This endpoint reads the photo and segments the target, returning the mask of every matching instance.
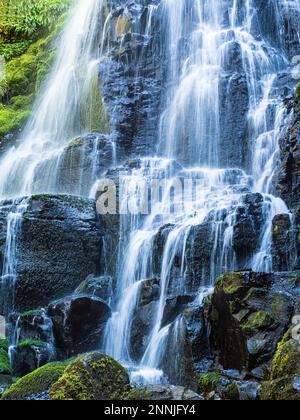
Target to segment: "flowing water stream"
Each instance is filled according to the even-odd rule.
[[[276,49],[265,39],[257,34],[257,7],[255,0],[162,0],[150,5],[144,36],[151,37],[153,16],[159,14],[162,24],[162,38],[166,52],[165,87],[159,133],[156,134],[157,152],[155,157],[142,157],[140,166],[123,178],[126,201],[120,205],[127,206],[128,196],[137,201],[142,191],[136,186],[145,181],[150,182],[157,178],[165,181],[162,198],[152,197],[151,215],[120,216],[120,232],[116,270],[116,289],[112,301],[113,315],[107,325],[103,346],[104,351],[131,368],[133,382],[146,383],[160,383],[168,380],[164,370],[165,349],[172,348],[180,354],[180,338],[184,329],[184,320],[180,314],[172,323],[165,324],[164,315],[168,298],[188,294],[192,296],[192,305],[201,305],[203,298],[211,292],[216,277],[226,271],[240,269],[233,247],[233,227],[246,194],[261,193],[263,204],[263,224],[259,244],[243,267],[259,271],[271,271],[272,220],[275,215],[289,212],[284,202],[273,195],[272,180],[278,157],[278,140],[286,117],[284,108],[275,90],[277,74],[289,68],[289,61],[280,48]],[[55,176],[63,150],[74,137],[86,134],[89,130],[91,88],[98,73],[99,61],[108,47],[106,40],[112,20],[112,13],[103,18],[103,0],[81,0],[76,2],[63,32],[55,64],[18,146],[10,150],[0,161],[0,196],[7,198],[47,192],[59,192]],[[248,165],[243,164],[243,155],[235,166],[223,164],[220,85],[232,58],[233,47],[239,58],[239,70],[244,76],[248,99],[247,128],[251,159]],[[145,337],[143,353],[138,359],[132,355],[131,342],[133,318],[146,280],[157,277],[159,293],[150,327]],[[205,223],[210,225],[209,235],[212,245],[209,261],[199,276],[191,281],[189,262],[186,256],[197,228]],[[25,205],[22,201],[8,216],[8,233],[3,278],[14,276],[15,244],[18,235],[19,223]],[[176,193],[179,179],[198,183],[196,198],[190,190],[183,196]],[[155,265],[155,244],[162,231],[164,243],[158,274]],[[273,5],[277,19],[279,5],[300,7],[300,1],[289,2],[274,0]],[[171,190],[175,204],[172,212],[167,211]],[[227,80],[228,97],[234,77]],[[174,265],[178,272],[174,278]]]

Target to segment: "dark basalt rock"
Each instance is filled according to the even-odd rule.
[[[281,162],[275,177],[274,182],[275,183],[277,192],[283,199],[286,202],[290,209],[297,209],[300,201],[300,103],[296,100],[292,99],[285,104],[290,114],[288,126],[282,133],[280,141],[280,158]]]
[[[283,215],[278,215],[273,219],[272,234],[272,251],[273,269],[276,271],[287,271],[293,267],[295,254],[294,239],[294,233],[291,218],[289,214],[281,214]]]
[[[233,245],[237,259],[238,267],[245,268],[245,265],[258,246],[260,241],[262,228],[265,221],[264,210],[264,200],[262,194],[248,194],[243,197],[239,206],[236,211],[236,218],[233,230]]]
[[[291,324],[295,306],[300,298],[298,286],[299,280],[299,273],[262,274],[249,272],[223,275],[216,283],[216,287],[213,297],[210,317],[212,326],[213,348],[220,358],[221,364],[225,369],[252,370],[270,363],[276,351],[278,344]]]
[[[17,251],[18,256],[16,269],[17,273],[17,280],[15,286],[15,310],[22,313],[33,308],[46,307],[53,299],[57,299],[73,292],[84,279],[91,273],[100,273],[101,239],[101,231],[95,208],[95,204],[93,200],[67,196],[45,196],[35,196],[29,199],[28,207],[23,216],[21,232],[18,240]]]
[[[78,296],[83,294],[91,296],[97,297],[107,302],[112,296],[112,289],[113,279],[109,276],[105,276],[95,277],[94,275],[90,275],[76,290],[73,294]]]
[[[47,343],[52,347],[54,352],[54,347],[53,326],[52,321],[47,314],[45,310],[33,310],[23,314],[11,313],[8,318],[6,327],[8,340],[12,343],[18,341],[30,340],[34,341],[38,341]]]
[[[71,296],[55,302],[51,303],[48,308],[48,312],[53,321],[55,339],[57,346],[63,353],[67,357],[96,349],[100,344],[105,325],[111,315],[111,311],[108,305],[101,299],[94,297],[81,295],[83,296]]]
[[[22,342],[16,347],[12,351],[12,361],[13,375],[16,377],[22,377],[34,371],[40,367],[47,364],[51,359],[49,354],[49,350],[46,343],[44,343],[25,341],[27,342]]]
[[[131,347],[131,355],[135,360],[139,360],[145,352],[147,344],[147,338],[153,326],[153,318],[154,320],[157,309],[157,305],[160,294],[159,282],[155,279],[150,279],[143,282],[140,288],[140,295],[133,315],[131,327],[131,335],[130,339]]]
[[[56,191],[60,193],[66,193],[70,192],[85,196],[89,196],[90,190],[95,181],[103,175],[106,170],[110,167],[113,161],[114,149],[112,138],[108,135],[93,133],[80,138],[74,139],[65,150],[60,158],[57,170],[56,187]]]

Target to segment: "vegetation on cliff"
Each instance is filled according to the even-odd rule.
[[[1,0],[0,5],[0,54],[1,58],[0,81],[0,144],[7,133],[13,134],[21,128],[29,116],[33,101],[40,86],[49,70],[54,57],[54,41],[58,35],[64,20],[64,15],[71,0],[38,0],[34,2],[28,2],[28,0]]]

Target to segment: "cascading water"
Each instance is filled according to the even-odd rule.
[[[151,216],[131,219],[130,225],[121,230],[120,236],[127,245],[119,248],[119,264],[115,312],[107,327],[105,342],[105,351],[128,365],[132,365],[132,382],[137,383],[159,383],[165,380],[165,351],[175,341],[179,347],[183,320],[181,315],[170,324],[164,325],[164,314],[168,297],[181,295],[188,292],[194,294],[193,304],[201,305],[203,297],[209,293],[215,278],[223,272],[246,268],[258,271],[271,271],[272,221],[275,215],[289,212],[283,200],[272,195],[272,180],[278,156],[278,142],[285,115],[280,99],[274,99],[273,89],[278,73],[290,66],[284,54],[259,37],[256,32],[256,4],[251,0],[245,2],[213,0],[163,0],[156,11],[161,14],[164,30],[162,37],[166,44],[167,68],[167,94],[164,99],[165,109],[161,118],[158,152],[163,158],[144,160],[142,167],[130,176],[128,195],[138,198],[140,193],[135,183],[136,177],[145,178],[145,167],[170,164],[170,159],[175,159],[191,169],[177,171],[176,175],[195,180],[200,178],[202,182],[195,202],[190,207],[191,195],[178,207],[174,213],[162,218],[162,208],[154,201]],[[229,60],[233,44],[240,54],[240,70],[245,76],[248,99],[247,127],[249,144],[253,149],[248,177],[244,171],[241,156],[239,169],[218,169],[221,155],[227,152],[221,149],[220,83]],[[161,231],[165,232],[162,260],[159,274],[160,292],[150,330],[146,336],[143,356],[137,360],[132,355],[131,346],[132,322],[145,280],[155,276],[154,261],[155,242]],[[240,206],[244,202],[246,193],[261,193],[263,225],[260,234],[260,243],[243,267],[239,267],[233,246],[234,226]],[[191,287],[188,277],[189,269],[186,254],[195,227],[212,220],[210,235],[213,243],[209,267],[203,270],[201,278]],[[167,184],[165,199],[168,203],[171,188],[175,186],[176,178],[166,174]],[[180,259],[179,274],[174,278],[174,267]],[[233,78],[228,81],[228,96]],[[151,179],[151,169],[147,174]]]
[[[136,168],[128,172],[118,186],[122,193],[118,255],[116,265],[116,286],[112,304],[113,314],[107,325],[103,346],[104,351],[131,368],[133,383],[160,383],[168,380],[169,371],[166,367],[166,354],[176,348],[179,356],[182,336],[185,332],[185,321],[182,313],[171,320],[166,316],[168,300],[186,295],[190,306],[200,306],[211,291],[216,277],[227,271],[249,268],[259,271],[270,271],[272,267],[271,255],[272,221],[276,214],[288,212],[286,205],[279,198],[272,196],[272,180],[278,153],[278,140],[285,117],[284,110],[274,91],[278,72],[288,69],[289,63],[283,52],[272,47],[267,40],[257,35],[257,9],[255,0],[162,0],[148,7],[144,38],[151,38],[153,18],[157,13],[160,17],[166,64],[163,70],[165,75],[160,128],[157,140],[157,157],[142,158]],[[61,192],[56,177],[63,151],[72,139],[90,132],[94,102],[92,93],[98,78],[98,66],[107,44],[107,37],[113,17],[112,12],[104,19],[103,13],[104,0],[78,0],[61,38],[57,60],[18,146],[10,150],[0,162],[0,196],[7,197],[29,195],[34,193]],[[242,76],[244,93],[247,98],[246,132],[251,161],[245,164],[243,155],[233,162],[222,142],[224,127],[221,116],[223,109],[232,106],[229,100],[231,87],[236,81],[236,73],[226,78],[230,65],[235,65]],[[255,196],[255,205],[262,205],[259,245],[249,252],[246,260],[236,253],[234,242],[234,227],[244,207],[249,204],[249,196]],[[155,303],[142,344],[142,354],[136,356],[132,350],[132,327],[136,310],[143,296],[145,283],[153,279]],[[20,202],[9,214],[3,278],[15,279],[16,242],[25,205]],[[140,202],[144,185],[156,180],[163,181],[162,193],[151,196],[151,214],[135,212],[129,217],[125,210],[129,203]],[[197,254],[196,239],[204,230],[208,255]],[[290,1],[273,0],[274,12],[278,19],[279,4],[290,8]],[[183,179],[187,182],[184,194],[177,186]],[[198,271],[191,266],[190,260],[200,260]],[[69,193],[78,194],[82,192],[80,185]],[[225,79],[225,95],[221,95]],[[116,120],[115,115],[110,115],[112,123]],[[300,7],[300,1],[295,1],[295,7]]]
[[[96,105],[93,101],[94,94],[98,88],[98,71],[101,33],[103,0],[77,0],[70,17],[62,34],[55,64],[40,98],[35,105],[32,116],[24,130],[19,146],[11,148],[8,153],[4,155],[0,163],[1,178],[0,183],[0,196],[7,197],[23,196],[35,193],[58,192],[60,188],[57,184],[56,175],[64,148],[68,145],[73,138],[83,135],[91,131],[91,119]],[[80,193],[80,180],[78,180],[78,188]]]

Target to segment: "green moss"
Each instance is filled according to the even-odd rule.
[[[223,291],[225,294],[232,295],[239,291],[244,285],[244,278],[243,273],[230,273],[222,275],[220,278],[217,279],[215,283],[216,291]]]
[[[300,374],[300,352],[299,343],[291,337],[291,331],[288,331],[281,342],[279,343],[278,348],[273,360],[272,365],[271,378],[272,380],[291,375],[298,373]]]
[[[40,348],[45,347],[46,344],[44,342],[35,340],[31,340],[27,339],[27,340],[20,341],[17,347],[19,348],[17,349],[21,349],[25,347],[38,347]]]
[[[52,385],[62,376],[66,368],[66,363],[59,363],[50,363],[42,367],[20,379],[5,392],[2,397],[2,400],[16,400],[28,397],[28,396],[49,390]]]
[[[226,400],[237,401],[235,400],[240,400],[239,388],[235,382],[232,382],[232,383],[228,385],[222,393],[222,398]]]
[[[22,128],[30,115],[34,100],[42,84],[52,65],[55,55],[54,41],[58,35],[62,27],[63,19],[57,23],[56,28],[48,35],[32,44],[24,52],[22,49],[22,54],[10,54],[15,58],[11,58],[6,64],[4,78],[0,79],[0,137],[4,136],[8,133],[14,133]]]
[[[7,351],[1,348],[0,349],[0,374],[10,374],[12,373],[12,369],[11,367],[9,358],[8,353]]]
[[[41,316],[42,315],[42,311],[40,310],[29,310],[31,311],[27,311],[21,314],[21,317],[24,318],[32,318],[37,316]]]
[[[222,379],[221,375],[217,373],[208,373],[200,376],[198,380],[199,387],[199,391],[202,393],[209,393],[216,390]]]
[[[299,83],[296,88],[296,94],[299,100],[300,98],[300,83]]]
[[[128,393],[124,395],[124,399],[127,400],[134,400],[138,401],[145,400],[152,400],[154,399],[152,395],[144,388],[132,388]]]
[[[9,344],[7,340],[5,339],[0,339],[0,349],[5,351],[8,352],[9,346]]]
[[[50,391],[50,398],[53,400],[103,400],[124,399],[130,389],[128,375],[125,369],[111,357],[98,353],[93,353],[81,356],[68,367],[63,375],[52,387]]]
[[[25,53],[26,51],[29,47],[31,43],[31,41],[27,40],[23,40],[19,41],[10,43],[4,42],[0,42],[0,56],[2,56],[8,61]]]
[[[300,372],[300,358],[299,343],[291,337],[291,330],[286,333],[283,339],[279,344],[275,355],[272,362],[272,366],[270,380],[265,382],[262,387],[261,394],[261,400],[300,400],[300,394],[294,383],[295,381],[299,382]]]
[[[248,318],[247,322],[241,325],[242,329],[245,330],[260,329],[264,329],[270,326],[274,321],[269,315],[265,312],[260,311],[253,314]]]

